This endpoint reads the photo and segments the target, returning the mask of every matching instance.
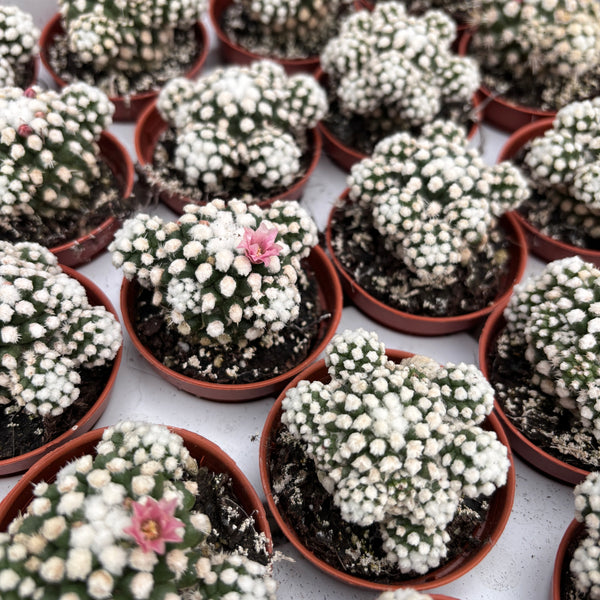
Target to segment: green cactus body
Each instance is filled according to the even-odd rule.
[[[31,598],[73,600],[119,598],[137,600],[174,600],[193,597],[202,600],[225,598],[236,592],[254,592],[252,598],[273,598],[275,585],[269,574],[269,568],[247,558],[241,549],[228,555],[217,554],[206,539],[212,528],[209,518],[194,508],[198,485],[194,478],[199,468],[179,436],[163,426],[131,422],[122,422],[105,430],[95,453],[81,456],[61,469],[53,483],[40,482],[34,488],[34,498],[25,512],[11,523],[6,533],[0,534],[0,590],[4,600]]]
[[[375,148],[372,156],[353,166],[349,180],[350,198],[363,205],[367,214],[371,212],[374,227],[382,237],[386,248],[413,271],[424,284],[444,287],[455,281],[457,265],[465,264],[476,253],[485,248],[489,237],[488,233],[500,215],[522,203],[530,195],[526,182],[517,168],[506,162],[491,167],[485,164],[477,150],[468,148],[468,141],[463,129],[451,122],[436,121],[424,127],[419,138],[406,133],[399,133],[383,139]]]
[[[141,286],[154,290],[154,303],[163,308],[168,319],[182,335],[211,344],[234,344],[243,346],[251,340],[269,336],[279,331],[297,315],[300,298],[297,281],[301,271],[300,261],[317,242],[316,226],[311,218],[295,201],[277,201],[266,210],[235,200],[214,200],[204,206],[188,205],[178,223],[166,222],[142,213],[126,222],[109,248],[113,254],[113,264],[122,268],[127,279],[136,277]],[[253,255],[252,244],[243,245],[250,234],[265,231],[276,234],[275,241],[258,242],[258,252]],[[276,253],[267,257],[269,248]]]
[[[27,67],[39,50],[38,43],[40,32],[33,22],[33,17],[16,6],[0,6],[0,88],[25,83],[20,81],[21,72]]]
[[[303,381],[287,392],[282,405],[282,421],[293,435],[302,441],[307,455],[314,460],[319,478],[345,520],[363,526],[379,523],[388,561],[405,572],[424,573],[437,566],[446,554],[448,538],[445,528],[456,512],[461,496],[476,497],[482,494],[489,495],[505,483],[509,465],[506,449],[493,434],[479,427],[493,406],[493,390],[474,366],[465,364],[442,366],[421,355],[395,363],[387,360],[384,348],[374,333],[358,330],[336,335],[326,350],[326,362],[331,379],[328,383]]]

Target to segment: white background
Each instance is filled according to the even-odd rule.
[[[516,496],[510,520],[498,543],[477,567],[454,583],[429,591],[447,594],[462,600],[540,600],[549,598],[553,562],[561,538],[573,515],[572,488],[541,475],[516,457]],[[234,459],[263,499],[258,466],[259,437],[273,397],[247,403],[218,403],[197,398],[168,385],[141,359],[129,339],[125,336],[123,360],[109,404],[97,426],[111,425],[122,419],[142,420],[181,427],[201,434],[217,444]],[[331,600],[341,598],[348,600],[370,600],[377,596],[376,592],[348,586],[324,574],[301,557],[289,543],[275,548],[290,560],[277,561],[274,575],[279,583],[278,596],[279,600]],[[362,327],[376,331],[387,347],[425,354],[441,362],[457,361],[477,362],[477,341],[465,333],[441,337],[423,338],[397,333],[374,322],[352,307],[345,307],[339,329]],[[325,225],[330,206],[345,188],[345,174],[323,155],[301,201],[312,212],[321,230]],[[108,254],[104,253],[79,270],[99,285],[119,311],[120,272],[112,266]],[[486,160],[493,164],[507,136],[484,125],[473,143],[481,144]],[[37,26],[41,28],[58,9],[54,0],[18,0],[16,4],[33,15]],[[134,125],[117,123],[109,129],[124,143],[134,160],[133,135]],[[19,476],[0,478],[0,499],[18,482]],[[217,65],[214,38],[211,31],[212,50],[203,72]],[[530,256],[526,274],[540,270],[542,262]],[[165,218],[175,219],[176,215],[163,206],[153,209]],[[42,68],[40,78],[44,82],[51,81]],[[204,21],[210,31],[209,20]]]

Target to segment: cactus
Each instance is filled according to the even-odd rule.
[[[422,285],[446,287],[458,280],[457,268],[472,259],[475,254],[486,250],[490,230],[497,224],[498,216],[522,203],[529,195],[527,184],[517,168],[506,162],[489,167],[485,164],[478,151],[467,147],[468,141],[463,130],[452,122],[437,121],[423,127],[421,135],[416,137],[404,132],[387,137],[378,143],[372,156],[353,166],[349,178],[350,198],[358,202],[383,240],[386,249],[413,271]]]
[[[597,95],[596,84],[600,70],[600,5],[594,0],[482,0],[480,9],[474,13],[473,18],[477,27],[471,42],[470,52],[478,57],[482,71],[491,81],[490,87],[500,93],[521,94],[533,97],[532,101],[545,110],[556,110],[573,101]]]
[[[28,72],[31,62],[39,50],[38,43],[40,32],[33,22],[33,17],[16,6],[0,6],[0,88],[30,83],[30,79],[33,73]]]
[[[478,67],[473,59],[456,56],[449,50],[457,29],[451,18],[439,11],[430,11],[419,17],[408,15],[403,5],[397,2],[386,2],[377,5],[373,12],[359,11],[346,18],[341,26],[339,35],[328,42],[321,55],[321,65],[329,80],[342,115],[363,117],[366,126],[378,132],[377,140],[396,131],[418,128],[438,118],[446,111],[453,113],[452,106],[458,109],[457,118],[464,117],[465,107],[469,106],[480,81]]]
[[[363,526],[379,524],[388,563],[404,572],[424,573],[438,566],[446,554],[449,537],[445,528],[454,516],[461,497],[488,496],[505,483],[509,466],[506,447],[497,440],[495,433],[483,430],[480,425],[493,408],[493,389],[474,366],[464,364],[441,366],[431,359],[419,355],[395,364],[388,360],[376,334],[357,329],[336,335],[326,349],[326,363],[331,381],[302,381],[287,391],[282,404],[282,422],[293,436],[301,440],[306,455],[313,460],[320,480],[345,520]]]
[[[598,385],[600,370],[598,333],[600,329],[600,270],[591,263],[587,263],[578,257],[571,257],[549,263],[542,272],[517,286],[504,312],[507,324],[507,332],[525,338],[527,346],[525,357],[532,367],[534,374],[533,383],[546,393],[555,396],[560,405],[572,411],[578,418],[582,426],[592,432],[596,439],[600,441],[600,395]]]
[[[200,600],[241,597],[246,594],[255,599],[274,598],[275,585],[269,567],[247,557],[248,548],[238,548],[226,553],[216,550],[209,539],[212,527],[209,517],[196,506],[198,464],[190,455],[181,437],[163,426],[124,421],[105,430],[94,454],[85,454],[60,469],[54,483],[38,482],[33,489],[34,498],[23,515],[18,516],[0,536],[0,589],[5,600],[24,598],[58,598],[72,600],[119,598],[126,600],[196,598]]]
[[[432,596],[411,589],[405,588],[401,588],[384,592],[378,596],[377,600],[432,600]]]
[[[16,244],[0,241],[0,339],[2,359],[0,365],[0,404],[5,414],[21,411],[33,416],[59,415],[79,397],[80,370],[105,365],[115,357],[122,340],[120,325],[114,316],[102,306],[90,306],[82,285],[61,270],[54,255],[38,244],[26,242]]]
[[[162,116],[176,131],[176,148],[174,154],[174,165],[187,185],[192,186],[199,198],[222,197],[224,192],[236,197],[250,193],[267,193],[277,187],[289,187],[301,174],[302,164],[300,159],[307,147],[306,133],[309,128],[313,128],[326,111],[325,93],[310,75],[302,74],[288,77],[282,67],[270,61],[256,61],[248,67],[232,66],[218,69],[194,82],[181,78],[172,79],[159,94],[157,107]]]
[[[121,267],[128,280],[136,277],[140,285],[154,291],[153,303],[162,308],[166,317],[181,335],[191,340],[200,340],[203,345],[232,346],[243,347],[254,339],[270,345],[279,332],[298,315],[300,298],[301,259],[307,256],[317,241],[316,225],[307,213],[295,201],[277,201],[266,210],[234,199],[230,201],[214,200],[203,206],[187,205],[184,214],[177,223],[163,221],[158,217],[140,214],[125,223],[109,247],[115,266]]]

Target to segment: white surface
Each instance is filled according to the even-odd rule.
[[[498,543],[476,568],[456,582],[430,591],[450,595],[463,600],[543,600],[548,599],[554,558],[560,540],[573,515],[571,488],[546,478],[515,457],[517,486],[514,507],[508,524]],[[136,419],[182,427],[201,434],[222,447],[237,463],[263,498],[258,465],[259,437],[273,398],[238,404],[222,404],[196,398],[167,384],[141,359],[127,337],[125,341],[123,359],[109,405],[97,425],[110,425],[122,419]],[[350,587],[331,578],[309,564],[288,543],[275,548],[288,559],[276,562],[275,575],[279,583],[278,598],[282,600],[331,600],[341,598],[352,600],[375,599],[376,592]],[[376,331],[387,347],[426,354],[440,361],[477,361],[477,342],[466,333],[442,337],[422,338],[394,332],[370,320],[353,307],[346,307],[338,329],[362,327]],[[301,202],[312,212],[320,228],[324,227],[329,208],[345,187],[345,174],[323,156]],[[118,310],[121,275],[113,266],[105,253],[79,270],[103,289]],[[58,8],[53,0],[21,0],[15,3],[33,14],[37,25],[41,27]],[[493,163],[506,136],[485,126],[480,139],[486,160]],[[118,125],[110,128],[124,143],[134,159],[133,125]],[[0,478],[0,499],[18,482],[19,476]],[[527,272],[537,271],[542,264],[537,259],[529,258]],[[166,218],[177,218],[166,207],[156,207],[156,211]],[[206,68],[217,62],[213,49]],[[50,81],[42,69],[41,80]]]

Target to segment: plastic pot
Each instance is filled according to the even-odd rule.
[[[142,167],[152,164],[155,151],[160,135],[169,127],[156,108],[156,103],[152,102],[142,114],[137,122],[134,134],[134,143],[138,162]],[[300,199],[311,175],[316,167],[320,158],[322,145],[321,137],[316,129],[311,129],[309,133],[310,148],[312,153],[310,163],[304,175],[285,191],[257,202],[260,207],[266,207],[277,199],[296,200]],[[161,201],[178,214],[182,214],[184,206],[193,201],[186,196],[163,189],[159,191],[159,197]]]
[[[517,224],[513,213],[505,213],[500,222],[510,241],[510,267],[504,287],[492,304],[476,311],[456,316],[442,317],[435,317],[416,315],[390,307],[374,297],[358,284],[346,270],[336,256],[332,244],[331,226],[336,210],[334,205],[329,216],[326,231],[326,242],[328,251],[340,277],[344,292],[355,306],[372,319],[392,329],[414,335],[427,336],[445,335],[471,329],[482,323],[495,307],[505,301],[511,295],[513,286],[522,278],[527,260],[527,248],[524,236]],[[343,202],[352,202],[348,197],[349,189],[340,197]]]
[[[84,416],[72,427],[50,442],[31,451],[8,459],[0,460],[0,475],[8,475],[26,470],[43,457],[47,457],[52,451],[75,439],[91,429],[98,420],[106,408],[120,366],[122,355],[122,346],[115,357],[109,377],[103,390],[95,402]],[[91,305],[102,305],[118,319],[117,312],[108,298],[97,285],[80,273],[61,264],[63,271],[81,283],[86,290],[88,300]]]
[[[278,393],[290,379],[315,360],[324,349],[334,334],[341,317],[343,302],[341,287],[332,264],[320,247],[316,245],[307,259],[318,282],[320,301],[324,311],[332,316],[321,324],[318,341],[308,356],[291,370],[271,378],[251,383],[237,384],[214,383],[191,378],[166,367],[142,344],[134,329],[135,315],[135,301],[139,289],[137,281],[123,280],[120,298],[122,316],[124,325],[139,353],[164,379],[176,387],[198,397],[224,402],[235,402],[251,400]]]
[[[479,548],[459,554],[442,566],[427,573],[414,578],[383,584],[345,573],[320,559],[297,536],[293,526],[279,510],[273,498],[269,463],[274,442],[272,438],[280,423],[282,411],[282,401],[288,389],[294,387],[302,380],[328,382],[329,378],[324,360],[319,360],[296,376],[279,396],[268,415],[261,436],[259,456],[260,475],[268,506],[276,522],[286,537],[299,552],[312,564],[333,577],[353,586],[382,591],[399,587],[409,587],[418,590],[425,590],[444,585],[454,581],[475,567],[488,553],[498,540],[504,529],[511,513],[514,498],[516,481],[513,461],[508,441],[498,420],[494,414],[489,415],[483,426],[495,432],[498,438],[508,448],[508,455],[511,462],[506,485],[498,489],[490,499],[490,507],[487,519],[476,532],[476,537],[484,542]],[[413,354],[397,350],[387,350],[386,354],[391,360],[398,362]],[[441,600],[447,597],[439,596]]]
[[[569,551],[569,546],[584,533],[585,525],[574,519],[567,528],[561,540],[554,563],[552,581],[550,595],[550,600],[565,600],[561,594],[561,588],[563,581],[562,572],[566,562],[571,560],[572,556]]]
[[[63,36],[65,32],[60,13],[56,13],[45,26],[42,31],[39,42],[40,48],[40,57],[44,66],[58,87],[62,88],[68,84],[53,68],[50,62],[50,49],[55,42],[55,38]],[[115,111],[113,115],[113,121],[135,121],[144,108],[156,98],[159,90],[155,89],[129,96],[115,96],[109,98],[115,106]],[[205,62],[209,51],[209,36],[204,26],[199,20],[195,25],[195,34],[198,45],[201,49],[201,53],[188,71],[183,75],[188,78],[193,78],[199,73]]]

